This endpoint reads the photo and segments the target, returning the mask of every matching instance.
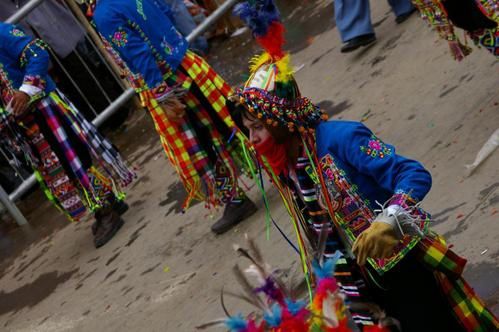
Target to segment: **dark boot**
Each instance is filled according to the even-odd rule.
[[[124,222],[116,211],[111,207],[107,207],[98,210],[95,212],[96,224],[97,224],[96,231],[94,235],[94,243],[96,248],[100,247],[107,243],[117,232],[122,226]]]
[[[400,24],[404,22],[418,9],[415,8],[413,8],[408,12],[398,16],[395,18],[395,22],[398,24]]]
[[[120,216],[124,214],[124,213],[128,211],[129,207],[127,203],[123,201],[117,201],[117,202],[113,204],[113,210],[117,212]],[[99,226],[99,224],[97,220],[91,225],[92,234],[95,235]]]
[[[367,35],[362,35],[354,38],[348,41],[343,45],[341,49],[341,53],[348,53],[353,51],[363,46],[367,46],[375,42],[376,38],[374,34],[365,34]]]
[[[242,201],[236,202],[231,202],[226,205],[223,216],[216,223],[212,225],[211,230],[216,234],[221,234],[229,230],[234,226],[240,222],[247,218],[253,214],[257,211],[257,207],[249,198],[245,197]]]
[[[113,206],[114,211],[116,211],[120,216],[124,214],[124,213],[128,211],[129,207],[129,206],[125,201],[121,200],[119,201],[117,201]]]

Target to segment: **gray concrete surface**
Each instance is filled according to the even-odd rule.
[[[140,179],[129,188],[130,211],[125,214],[126,225],[109,244],[98,250],[93,248],[89,222],[67,225],[59,214],[37,193],[22,208],[34,222],[32,229],[15,230],[0,236],[0,331],[192,331],[195,325],[224,315],[218,301],[221,286],[237,289],[230,270],[238,260],[232,249],[232,243],[242,243],[244,232],[253,236],[265,251],[270,263],[292,272],[297,270],[297,257],[274,229],[266,241],[263,205],[254,187],[250,195],[262,209],[250,219],[223,236],[214,236],[208,229],[221,212],[208,213],[199,203],[183,215],[178,212],[183,193],[173,170],[167,163],[148,115],[139,110],[121,132],[111,136],[139,170]],[[372,2],[372,16],[378,38],[374,46],[349,55],[341,55],[338,32],[328,18],[332,13],[331,1],[311,0],[307,1],[288,1],[289,6],[284,12],[290,32],[288,38],[295,66],[303,68],[295,74],[303,92],[336,118],[362,120],[386,141],[396,144],[399,152],[422,161],[434,177],[433,189],[423,204],[435,216],[434,229],[445,235],[456,251],[469,259],[466,274],[471,284],[496,313],[499,309],[498,174],[499,154],[494,154],[469,178],[465,178],[464,164],[471,163],[482,144],[499,125],[499,62],[483,50],[477,50],[460,64],[450,58],[446,45],[415,16],[401,26],[397,26],[386,2]],[[210,58],[216,68],[226,74],[232,83],[240,81],[245,68],[241,68],[255,48],[246,34],[220,45]],[[292,235],[290,224],[275,192],[268,188],[274,218]],[[243,305],[229,298],[226,302],[233,312]]]

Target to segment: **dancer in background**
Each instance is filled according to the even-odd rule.
[[[188,207],[192,199],[204,200],[207,207],[225,204],[224,216],[211,226],[212,231],[217,234],[223,233],[255,212],[256,207],[240,188],[238,182],[241,166],[241,143],[245,138],[236,127],[231,115],[234,109],[227,101],[227,96],[232,93],[232,89],[209,65],[203,58],[188,50],[188,44],[182,35],[173,27],[171,9],[161,0],[100,0],[90,6],[95,24],[114,59],[128,74],[151,115],[167,156],[176,169],[188,193],[184,208]]]
[[[22,152],[32,165],[41,184],[50,200],[72,220],[79,221],[89,209],[94,213],[96,221],[92,228],[94,235],[94,243],[97,248],[107,243],[115,234],[123,224],[120,214],[125,212],[128,207],[123,201],[124,195],[119,189],[119,183],[126,185],[131,182],[135,175],[126,165],[111,143],[104,138],[91,123],[86,120],[63,94],[58,90],[48,74],[49,62],[48,46],[41,40],[28,36],[19,28],[10,24],[0,23],[0,83],[1,101],[3,106],[1,114],[1,138],[4,146],[14,152]]]

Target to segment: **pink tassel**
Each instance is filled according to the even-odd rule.
[[[470,54],[472,50],[467,46],[460,43],[458,39],[454,41],[448,41],[449,46],[452,54],[455,60],[460,61],[462,61],[466,56]]]

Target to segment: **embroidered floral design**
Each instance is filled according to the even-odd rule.
[[[21,30],[17,28],[14,28],[11,30],[11,34],[16,37],[21,37],[25,36],[25,33]]]
[[[112,37],[111,39],[112,43],[116,45],[118,47],[124,47],[128,42],[128,34],[126,31],[119,29],[121,30],[116,31]]]
[[[335,188],[337,194],[332,198],[340,201],[339,205],[333,205],[333,209],[340,224],[349,240],[353,243],[359,235],[369,227],[375,215],[369,204],[368,200],[364,199],[361,194],[357,185],[352,184],[345,172],[337,165],[335,160],[330,154],[326,154],[319,162],[320,167],[324,175],[326,186],[329,184]],[[376,260],[369,258],[368,260],[378,273],[382,274],[388,271],[400,261],[419,241],[420,237],[406,235],[396,247],[392,256],[386,259]],[[410,209],[411,214],[421,220],[422,229],[426,229],[430,220],[427,214],[418,208]],[[380,140],[373,136],[371,141],[378,142],[372,146],[378,146],[381,150],[373,150],[377,153],[386,148],[389,152],[384,152],[384,156],[393,151],[386,146]]]
[[[392,155],[392,149],[389,147],[378,138],[374,135],[371,135],[371,137],[369,141],[367,146],[360,146],[361,151],[365,153],[373,158],[383,158],[388,155]]]
[[[167,41],[165,36],[164,36],[160,45],[164,50],[164,51],[167,55],[171,55],[172,53],[172,48],[168,42]]]

